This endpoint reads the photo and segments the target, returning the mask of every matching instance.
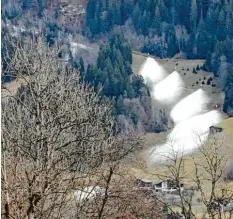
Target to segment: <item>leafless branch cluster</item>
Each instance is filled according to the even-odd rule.
[[[105,101],[89,87],[80,83],[78,73],[60,62],[57,58],[58,49],[48,49],[40,39],[22,44],[12,44],[14,51],[13,56],[9,56],[7,73],[16,75],[21,84],[16,94],[6,87],[7,93],[2,100],[2,215],[6,218],[109,218],[156,218],[147,216],[143,209],[157,209],[156,200],[140,197],[134,187],[128,173],[124,169],[124,164],[133,152],[142,147],[143,141],[141,135],[132,132],[116,136],[114,132],[114,119],[112,114],[110,101]],[[151,201],[148,208],[142,206]]]
[[[176,201],[168,203],[164,198],[164,196],[161,197],[157,196],[157,200],[168,209],[172,218],[180,218],[180,214],[176,213],[178,212],[182,213],[184,219],[197,218],[202,214],[202,218],[221,219],[227,219],[232,218],[233,208],[232,209],[233,197],[233,192],[232,185],[225,181],[228,156],[226,151],[228,147],[223,135],[220,134],[209,135],[208,141],[203,145],[204,141],[200,144],[201,139],[197,135],[198,145],[198,150],[192,155],[184,155],[181,153],[171,153],[172,156],[167,157],[167,161],[164,165],[164,170],[158,176],[164,180],[170,180],[175,184],[177,189],[176,194]],[[183,188],[180,186],[186,184]]]

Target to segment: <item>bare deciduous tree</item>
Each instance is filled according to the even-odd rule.
[[[225,185],[224,180],[226,176],[226,165],[228,160],[227,147],[223,134],[215,134],[210,136],[207,143],[206,142],[205,147],[199,147],[199,151],[201,155],[200,158],[193,158],[195,169],[195,181],[201,196],[202,203],[204,204],[208,217],[213,219],[216,218],[230,218],[232,212],[222,212],[225,205],[229,204],[229,202],[233,200],[233,189]],[[205,188],[209,186],[209,189]]]
[[[105,101],[89,87],[80,83],[78,73],[61,63],[57,58],[58,49],[48,49],[41,40],[29,41],[23,45],[19,44],[13,44],[14,50],[14,56],[8,59],[9,68],[7,73],[13,74],[20,78],[21,86],[16,94],[9,89],[2,101],[2,215],[6,218],[108,218],[125,218],[116,215],[135,212],[133,218],[141,218],[140,213],[143,205],[148,201],[145,197],[138,203],[133,203],[131,196],[139,201],[139,193],[134,191],[129,175],[122,172],[125,162],[130,159],[133,152],[142,147],[143,141],[141,135],[132,132],[121,135],[114,134],[114,120],[111,109],[110,101]],[[153,201],[154,206],[148,205],[157,210],[157,202]]]
[[[175,202],[167,202],[164,196],[157,196],[156,198],[160,203],[168,208],[173,218],[180,218],[180,214],[176,214],[177,208],[182,214],[185,219],[198,218],[197,213],[202,214],[204,219],[205,217],[214,219],[216,218],[223,219],[232,217],[233,209],[228,207],[233,201],[233,190],[226,181],[225,183],[227,159],[228,161],[227,149],[228,147],[223,135],[217,133],[210,136],[205,144],[199,135],[196,139],[198,146],[198,150],[192,155],[188,155],[172,150],[172,143],[169,156],[166,156],[166,161],[163,165],[162,171],[157,175],[163,180],[170,180],[176,185],[177,193],[173,198],[177,197]],[[183,189],[181,185],[186,181],[186,185]]]

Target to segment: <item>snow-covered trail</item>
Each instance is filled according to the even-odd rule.
[[[184,98],[176,104],[173,108],[170,113],[170,116],[176,124],[189,118],[196,115],[203,113],[207,111],[207,106],[211,101],[206,92],[202,89],[199,89],[196,91]]]
[[[162,103],[163,104],[167,105],[171,105],[177,102],[182,94],[184,90],[185,85],[181,77],[177,71],[175,71],[169,75],[163,80],[153,86],[152,96],[153,96],[155,100]]]
[[[168,75],[164,68],[160,65],[152,58],[148,57],[141,67],[139,73],[144,79],[147,84],[150,85],[157,83],[164,79]]]
[[[171,132],[167,137],[166,143],[155,147],[150,150],[149,154],[150,162],[154,162],[163,161],[174,156],[192,153],[194,151],[199,147],[207,140],[209,133],[209,127],[217,124],[221,122],[224,118],[222,114],[218,110],[214,110],[200,115],[194,116],[177,124]]]
[[[168,75],[164,69],[153,58],[147,58],[142,67],[139,73],[141,74],[145,81],[152,89],[152,96],[157,103],[169,106],[172,108],[170,112],[170,118],[174,121],[175,125],[173,129],[168,135],[164,144],[160,145],[156,145],[150,149],[148,156],[149,157],[148,162],[152,163],[164,161],[168,159],[172,156],[191,153],[203,144],[208,138],[210,126],[220,123],[224,118],[223,114],[217,110],[212,110],[208,109],[208,104],[211,103],[211,99],[203,89],[199,89],[184,98],[185,84],[180,74],[176,71],[175,71]]]

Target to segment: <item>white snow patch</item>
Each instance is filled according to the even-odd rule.
[[[88,51],[93,49],[92,48],[80,43],[72,42],[71,40],[70,45],[70,47],[72,55],[73,56],[75,56],[76,52],[77,54],[78,49],[83,49]]]
[[[78,43],[77,46],[82,49],[89,50],[93,49],[92,48],[80,43]]]
[[[189,118],[193,116],[201,114],[205,112],[206,112],[207,104],[211,101],[206,92],[202,89],[198,89],[198,90],[186,97],[176,104],[172,110],[170,114],[170,116],[176,124]]]
[[[105,190],[98,186],[95,187],[86,187],[82,189],[75,191],[74,195],[76,199],[76,201],[80,202],[85,200],[89,200],[94,198],[98,195],[104,194],[103,193],[104,191]]]
[[[19,37],[20,31],[19,32],[19,27],[13,25],[12,28],[11,32],[10,30],[10,35],[14,37]]]
[[[212,110],[212,111],[199,115],[192,117],[176,125],[173,130],[169,136],[171,139],[175,139],[179,140],[188,137],[192,137],[192,136],[196,138],[197,133],[198,134],[202,134],[210,132],[209,131],[209,127],[213,125],[215,125],[219,123],[223,120],[223,117],[221,113],[217,110]]]
[[[74,55],[75,57],[75,55],[77,51],[78,44],[74,42],[70,42],[70,49],[73,57]]]
[[[146,84],[157,83],[162,80],[167,76],[167,74],[163,67],[156,62],[156,60],[152,58],[148,57],[141,67],[139,73],[144,79],[146,83]]]
[[[25,29],[21,27],[20,29],[21,33],[22,33],[26,32],[26,29]]]
[[[149,162],[156,163],[154,162],[159,162],[167,160],[172,157],[190,153],[194,151],[204,143],[208,137],[209,131],[209,126],[215,125],[219,123],[224,119],[222,114],[216,110],[211,111],[200,115],[194,116],[176,125],[172,131],[168,136],[167,140],[165,144],[156,146],[155,148],[150,151]]]
[[[181,77],[177,71],[175,71],[172,73],[163,80],[154,86],[152,93],[154,99],[164,104],[173,104],[177,102],[181,95],[184,90],[184,83]]]

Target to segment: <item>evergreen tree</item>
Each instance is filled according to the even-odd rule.
[[[169,37],[168,35],[168,41],[167,39],[168,43],[168,47],[167,52],[168,57],[173,57],[179,50],[177,41],[176,37],[174,33],[171,33]]]
[[[97,69],[94,65],[90,65],[90,63],[87,68],[86,74],[84,80],[87,82],[92,84],[93,83],[95,84],[96,75],[97,71]]]
[[[206,54],[207,56],[208,51],[211,51],[212,39],[211,35],[210,37],[209,35],[203,28],[199,33],[196,40],[197,50],[197,57],[202,59],[206,59]]]
[[[226,30],[225,25],[226,21],[225,18],[226,20],[225,15],[225,11],[222,9],[220,13],[219,12],[218,23],[216,33],[217,39],[220,41],[222,41],[226,39]]]
[[[95,0],[89,0],[87,4],[86,23],[86,24],[90,31],[92,37],[92,35],[94,35],[99,34],[98,25],[99,21],[98,12],[98,6],[97,2],[99,1]]]
[[[226,34],[227,36],[232,38],[233,36],[233,13],[229,13],[227,14],[226,25]]]
[[[196,0],[192,0],[191,3],[190,18],[190,29],[193,31],[197,30],[196,29],[198,14],[197,4]]]
[[[202,0],[202,6],[203,18],[205,18],[209,8],[210,2],[210,0]]]
[[[123,97],[124,96],[120,95],[117,100],[116,105],[117,114],[120,115],[120,114],[124,114],[124,110]]]
[[[154,14],[154,19],[152,23],[154,24],[152,24],[153,26],[152,27],[156,28],[157,31],[160,31],[161,23],[162,21],[160,11],[158,6],[156,6]]]
[[[224,112],[228,113],[231,116],[233,116],[233,67],[232,67],[229,73],[227,80],[226,90],[225,93],[224,108],[223,107]]]
[[[30,9],[32,6],[32,0],[23,0],[22,3],[22,7],[25,11],[25,9]]]
[[[80,74],[82,75],[85,71],[84,62],[82,57],[81,56],[79,60],[80,68]]]

